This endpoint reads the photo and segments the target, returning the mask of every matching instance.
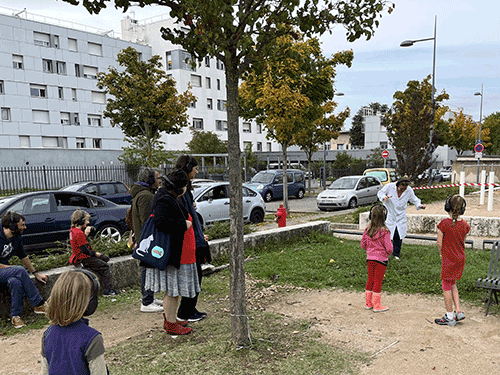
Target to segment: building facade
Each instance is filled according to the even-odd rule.
[[[129,16],[125,17],[121,22],[122,39],[138,43],[145,43],[151,46],[153,55],[159,55],[168,75],[172,77],[177,83],[178,92],[185,92],[191,84],[191,91],[197,99],[188,110],[190,125],[177,135],[162,135],[167,150],[181,150],[186,148],[186,143],[192,139],[192,129],[215,132],[224,142],[228,139],[227,125],[225,67],[222,61],[207,56],[199,65],[198,61],[193,69],[190,63],[192,57],[178,45],[174,45],[161,37],[160,28],[183,29],[177,24],[167,14],[139,21]],[[266,139],[267,132],[262,125],[252,121],[246,121],[240,118],[240,146],[242,150],[251,144],[254,152],[280,151],[278,143]]]

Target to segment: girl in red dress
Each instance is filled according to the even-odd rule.
[[[460,309],[459,295],[456,283],[461,277],[465,263],[465,238],[470,229],[469,225],[459,216],[464,214],[466,206],[464,198],[459,195],[452,195],[447,198],[445,204],[445,210],[450,214],[450,218],[442,220],[438,225],[438,230],[437,245],[442,261],[442,268],[441,272],[442,286],[445,301],[446,313],[443,318],[435,319],[435,324],[444,325],[455,326],[458,321],[465,319],[465,315]]]

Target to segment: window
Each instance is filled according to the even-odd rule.
[[[190,102],[189,105],[190,108],[196,108],[196,101],[192,101],[194,102]]]
[[[343,150],[344,148],[344,144],[337,144],[337,150]]]
[[[99,115],[88,114],[88,125],[91,126],[102,126],[102,117]]]
[[[193,128],[198,129],[203,129],[203,119],[199,118],[193,118]]]
[[[30,89],[31,97],[34,97],[47,98],[47,87],[44,85],[42,85],[30,84]]]
[[[380,147],[382,150],[386,150],[388,147],[388,143],[387,141],[384,141],[380,142]]]
[[[262,151],[262,142],[257,142],[257,151]]]
[[[42,136],[42,147],[49,148],[68,148],[67,143],[67,138],[65,137],[48,137]]]
[[[206,56],[204,60],[205,66],[206,67],[210,67],[210,57],[208,56]]]
[[[92,55],[102,56],[102,45],[97,43],[89,42],[88,43],[88,53]]]
[[[192,74],[191,77],[191,85],[194,87],[200,87],[202,86],[201,81],[201,76]]]
[[[221,84],[220,79],[217,79],[217,90],[220,90]]]
[[[79,114],[77,113],[71,113],[71,116],[72,124],[75,125],[79,126],[80,124],[79,118]]]
[[[13,68],[16,69],[24,69],[23,64],[23,56],[19,55],[12,55],[13,59]]]
[[[75,64],[75,76],[77,77],[81,77],[81,71],[80,66],[79,64]]]
[[[63,87],[58,87],[58,95],[59,99],[64,99],[64,92]]]
[[[262,132],[262,124],[256,124],[257,130],[257,134],[261,134]]]
[[[71,51],[77,52],[78,51],[78,47],[77,40],[72,38],[68,38],[68,49]]]
[[[57,35],[53,35],[52,37],[52,41],[51,46],[54,48],[59,48],[59,36]]]
[[[10,108],[1,108],[2,121],[11,121],[11,112]]]
[[[251,133],[251,123],[247,122],[245,123],[244,121],[243,126],[243,132],[246,133]]]
[[[223,131],[227,131],[227,121],[220,120],[216,120],[216,130]]]
[[[172,57],[171,52],[166,52],[166,70],[172,70],[173,66],[172,65]]]
[[[218,99],[217,102],[217,109],[220,111],[225,111],[227,110],[226,106],[227,102],[224,100],[222,100]]]
[[[37,45],[41,46],[50,47],[51,43],[50,42],[50,34],[48,34],[34,31],[34,44]]]
[[[102,92],[98,92],[92,91],[92,102],[95,103],[105,104],[106,100],[105,98],[105,94]]]
[[[209,89],[211,88],[211,79],[210,77],[206,77],[206,88]]]
[[[72,90],[72,99],[73,101],[77,101],[77,90],[74,88],[70,89]]]
[[[43,59],[42,60],[43,71],[47,73],[54,73],[53,64],[53,63],[51,60]]]
[[[221,60],[217,59],[216,60],[216,65],[217,69],[222,70],[224,70],[224,64]]]
[[[211,98],[207,98],[207,109],[212,110],[213,108],[213,100]]]
[[[49,116],[49,111],[37,110],[32,110],[33,119],[33,123],[46,123],[46,124],[50,123]]]
[[[56,64],[56,68],[57,74],[62,74],[66,75],[66,64],[65,62],[57,61]]]
[[[30,148],[30,136],[19,136],[19,146],[23,148]]]
[[[2,80],[0,80],[0,94],[4,94],[5,93],[4,88],[4,81]]]
[[[189,53],[184,51],[181,54],[181,69],[193,71],[196,71],[195,64],[192,67],[191,63],[193,62],[194,63],[193,59]]]
[[[60,113],[61,119],[61,124],[64,125],[70,125],[70,113],[66,112],[62,112]]]
[[[243,141],[243,149],[245,150],[250,149],[251,151],[252,142],[248,141]]]
[[[102,139],[98,138],[94,138],[93,141],[93,148],[100,149],[102,148]]]
[[[272,146],[271,142],[267,142],[267,151],[270,152],[272,151]]]
[[[85,139],[83,138],[76,138],[76,147],[77,149],[81,149],[85,148]]]
[[[97,67],[87,66],[83,66],[83,77],[86,78],[93,79],[97,79],[97,75],[98,71]]]

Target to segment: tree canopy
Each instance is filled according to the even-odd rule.
[[[133,47],[128,47],[117,54],[117,62],[123,69],[110,68],[108,73],[99,72],[97,86],[113,97],[108,97],[104,116],[110,118],[111,125],[120,127],[130,142],[132,148],[138,147],[142,148],[133,154],[142,154],[147,165],[155,167],[158,158],[153,156],[156,150],[163,151],[163,143],[159,141],[161,133],[177,134],[188,124],[187,107],[196,98],[188,91],[178,96],[175,81],[167,76],[161,65],[160,56],[154,56],[147,61],[141,61],[139,53]]]
[[[449,120],[447,124],[443,124],[439,132],[440,138],[440,143],[445,144],[457,151],[458,155],[462,155],[464,151],[473,151],[478,131],[478,126],[471,116],[465,115],[461,109],[454,119]],[[485,147],[490,144],[486,143],[489,139],[489,129],[483,129],[481,138]]]
[[[397,91],[393,96],[395,100],[392,106],[392,110],[385,115],[384,122],[388,132],[388,136],[395,151],[398,162],[398,171],[400,175],[407,175],[410,179],[417,180],[419,175],[429,168],[433,161],[431,153],[438,143],[438,134],[444,120],[440,120],[448,108],[440,104],[450,96],[444,91],[435,96],[434,115],[435,122],[433,125],[432,96],[432,86],[430,82],[430,75],[421,81],[409,81],[405,92]],[[434,130],[432,142],[430,145],[430,129],[434,124]]]
[[[227,142],[221,140],[219,136],[215,133],[210,131],[204,131],[192,129],[192,139],[186,144],[190,153],[195,154],[223,154],[227,153]]]
[[[489,144],[485,146],[485,152],[490,155],[500,155],[500,112],[495,112],[484,118],[484,120],[482,124],[481,139],[484,139],[484,135],[483,131],[488,129],[489,135]]]

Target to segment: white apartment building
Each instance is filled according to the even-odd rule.
[[[190,60],[191,56],[179,46],[162,39],[160,28],[183,28],[167,15],[163,15],[139,21],[127,15],[121,22],[121,33],[124,40],[139,43],[145,43],[151,46],[153,55],[159,55],[167,72],[177,83],[177,89],[179,93],[186,91],[190,83],[191,90],[197,99],[188,110],[190,125],[177,135],[162,135],[167,150],[178,150],[185,149],[192,136],[191,128],[217,133],[223,141],[228,139],[227,132],[226,89],[224,64],[218,59],[207,57],[193,69],[186,59]],[[280,147],[278,143],[266,139],[267,132],[262,125],[252,121],[246,121],[240,118],[240,146],[242,150],[246,148],[248,144],[252,143],[252,151],[279,151]]]
[[[106,102],[106,94],[96,86],[98,72],[107,72],[109,66],[117,67],[116,57],[119,51],[131,45],[139,51],[145,60],[152,56],[151,47],[114,38],[101,34],[48,23],[47,18],[22,12],[20,16],[0,14],[0,103],[1,111],[0,134],[0,150],[11,159],[4,165],[17,165],[16,160],[22,155],[23,161],[30,161],[32,165],[49,163],[39,155],[52,154],[50,160],[57,160],[62,166],[66,163],[76,165],[76,160],[68,160],[69,153],[63,150],[85,151],[85,157],[91,158],[91,150],[101,153],[108,151],[122,152],[121,148],[126,145],[119,127],[111,127],[109,119],[103,118]],[[115,157],[107,157],[106,162],[117,162]]]

